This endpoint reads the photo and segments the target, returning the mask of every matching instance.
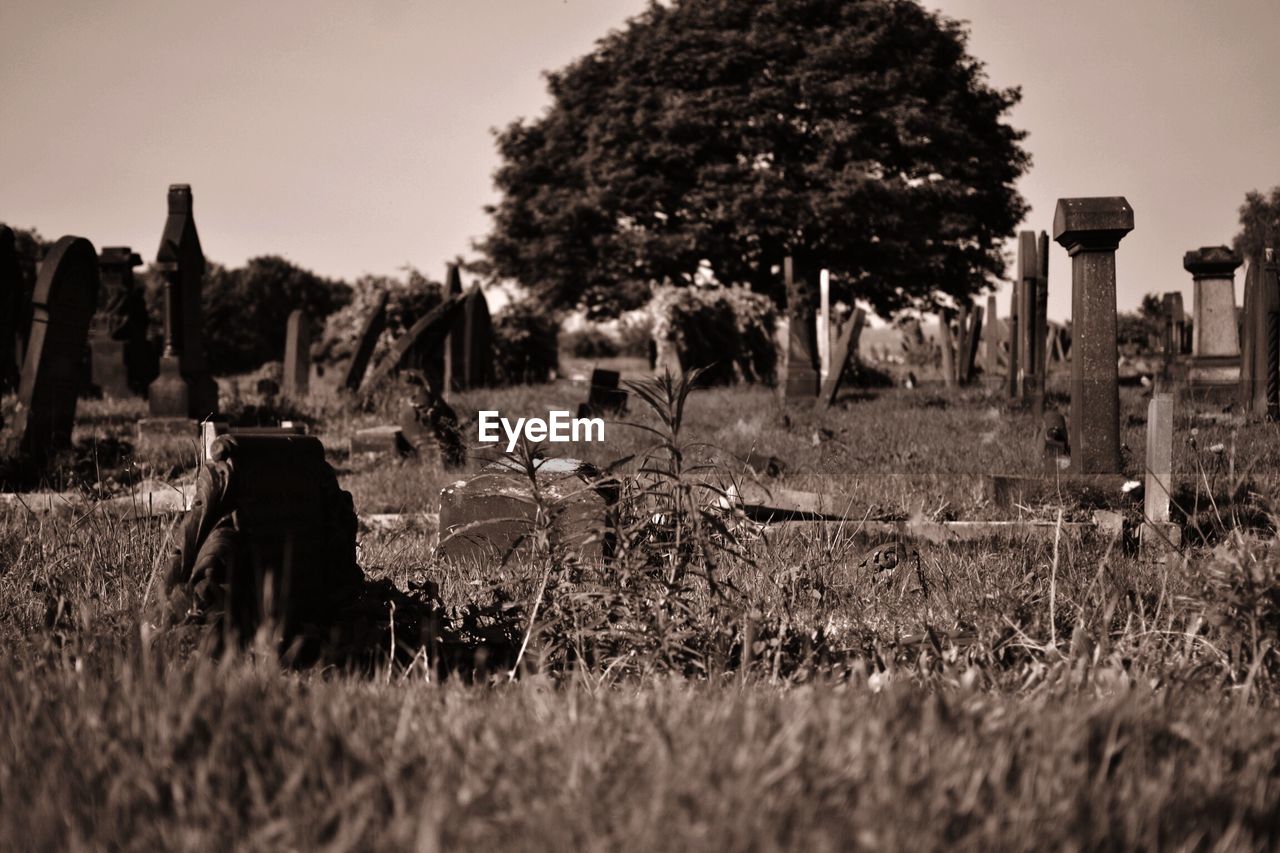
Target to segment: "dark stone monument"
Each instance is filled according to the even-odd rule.
[[[121,398],[145,394],[157,373],[156,355],[148,337],[149,320],[144,293],[134,283],[133,268],[141,264],[141,258],[128,247],[104,247],[99,257],[102,309],[95,316],[90,333],[91,367],[91,381],[105,396]]]
[[[19,341],[19,329],[22,324],[23,286],[14,233],[9,227],[0,224],[0,392],[16,388],[19,382],[20,368],[19,353],[22,347]]]
[[[211,460],[202,466],[197,481],[196,497],[184,526],[181,548],[172,557],[166,581],[168,612],[180,620],[196,614],[203,620],[224,627],[229,636],[247,644],[261,626],[274,627],[281,651],[289,650],[304,659],[329,640],[343,606],[358,595],[363,576],[356,561],[356,518],[350,494],[342,490],[317,438],[290,434],[233,434],[216,437],[210,448]]]
[[[1069,430],[1073,474],[1118,474],[1121,470],[1120,454],[1115,252],[1122,238],[1134,228],[1133,208],[1121,197],[1059,199],[1054,218],[1054,240],[1066,248],[1072,260],[1072,313],[1071,404]]]
[[[1037,274],[1035,280],[1034,314],[1031,337],[1032,367],[1032,403],[1036,414],[1042,414],[1047,383],[1047,313],[1049,258],[1049,239],[1047,233],[1042,231],[1039,235],[1037,243]]]
[[[1239,388],[1241,408],[1248,417],[1280,419],[1280,277],[1274,249],[1268,247],[1261,258],[1251,259],[1246,276],[1242,365]]]
[[[398,338],[387,355],[377,366],[364,385],[365,393],[370,392],[391,374],[409,365],[410,356],[415,353],[440,353],[455,318],[463,309],[463,299],[447,296],[441,304],[415,322],[411,328]],[[433,365],[429,364],[422,370],[434,387],[439,387],[439,363]]]
[[[448,334],[443,346],[443,383],[440,387],[446,392],[451,391],[466,390],[466,320],[465,309],[455,314],[450,326]],[[462,300],[464,290],[461,280],[459,265],[452,261],[447,266],[444,288],[444,297]]]
[[[784,276],[786,285],[788,324],[787,374],[784,389],[784,399],[816,399],[820,390],[820,379],[816,321],[816,309],[817,295],[812,283],[806,274],[797,274],[792,257],[784,259]]]
[[[293,400],[302,400],[308,396],[311,364],[310,354],[311,342],[311,324],[305,312],[301,309],[296,309],[290,313],[287,323],[283,371],[283,391],[285,396]]]
[[[1045,376],[1046,317],[1048,248],[1047,235],[1042,232],[1038,239],[1034,231],[1021,231],[1019,237],[1019,279],[1017,283],[1019,326],[1017,341],[1018,380],[1015,395],[1016,399],[1030,403],[1037,412],[1042,411]]]
[[[626,414],[628,399],[628,392],[620,387],[620,372],[611,370],[595,369],[592,373],[587,403],[581,403],[576,414],[580,418],[596,417],[606,415],[620,416]]]
[[[1243,259],[1225,245],[1189,251],[1184,255],[1183,267],[1194,276],[1193,316],[1193,351],[1187,365],[1187,388],[1193,396],[1223,400],[1236,394],[1240,380],[1241,353],[1234,295],[1234,274]]]
[[[374,306],[366,319],[352,357],[343,380],[342,387],[351,392],[357,392],[361,385],[378,340],[386,326],[386,308],[389,295],[384,291],[378,296]]]
[[[89,241],[79,237],[65,236],[56,242],[42,263],[33,295],[33,321],[19,388],[19,405],[15,426],[20,439],[20,450],[38,460],[70,446],[78,395],[81,390],[89,326],[97,304],[99,281],[97,252]]]
[[[456,375],[463,381],[466,388],[488,387],[494,383],[495,375],[492,320],[486,297],[477,282],[465,294],[463,307],[464,337],[462,368]]]
[[[1020,327],[1019,314],[1021,286],[1020,279],[1013,284],[1010,296],[1010,317],[1006,325],[1007,359],[1007,390],[1010,401],[1016,401],[1020,399],[1021,378],[1019,362],[1019,351]]]
[[[203,345],[201,318],[201,291],[205,262],[193,216],[193,199],[190,187],[184,184],[170,185],[168,196],[168,214],[157,255],[156,268],[165,281],[165,346],[161,359],[159,376],[150,387],[151,416],[205,419],[216,414],[218,409],[217,386],[209,372]]]

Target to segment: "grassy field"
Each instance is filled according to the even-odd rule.
[[[1039,425],[980,389],[894,389],[850,395],[832,410],[782,410],[766,388],[695,390],[675,433],[634,397],[627,420],[655,428],[682,451],[685,473],[672,476],[669,451],[658,451],[655,477],[633,461],[619,469],[638,508],[617,561],[603,567],[544,546],[503,565],[450,565],[434,557],[438,489],[461,475],[425,459],[351,459],[341,448],[356,427],[395,420],[396,392],[361,412],[324,393],[297,409],[223,389],[230,413],[244,423],[288,415],[310,422],[362,515],[409,513],[399,524],[362,524],[358,559],[370,578],[436,586],[447,619],[487,618],[512,645],[528,642],[513,679],[500,652],[453,675],[423,656],[375,657],[370,667],[282,668],[268,643],[219,661],[144,627],[182,520],[31,517],[8,510],[0,530],[0,849],[130,848],[401,849],[1012,849],[1071,848],[1274,849],[1280,841],[1280,550],[1269,512],[1280,485],[1276,427],[1201,421],[1180,410],[1174,445],[1179,510],[1193,545],[1164,561],[1141,561],[1127,542],[1074,538],[936,546],[868,540],[851,524],[761,526],[711,514],[701,484],[744,477],[746,455],[776,455],[785,465],[775,484],[838,493],[869,518],[992,519],[1009,517],[982,497],[981,475],[1038,469]],[[49,485],[124,494],[145,479],[186,477],[184,454],[140,460],[128,444],[137,405],[83,404],[76,457]],[[452,401],[470,438],[480,408],[518,417],[577,407],[586,386],[566,379],[550,386],[465,393]],[[611,421],[604,443],[555,448],[601,465],[646,454],[654,434]],[[1125,388],[1121,408],[1126,473],[1142,474],[1146,402],[1140,388]],[[1043,519],[1088,517],[1083,507],[1046,504],[1013,511]]]

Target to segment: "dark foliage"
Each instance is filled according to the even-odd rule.
[[[834,298],[847,300],[854,291],[883,313],[911,305],[932,304],[939,293],[965,299],[1004,274],[1001,245],[1027,210],[1013,184],[1030,164],[1018,131],[1003,121],[1020,92],[990,88],[980,63],[966,52],[966,27],[907,0],[679,0],[667,5],[656,4],[600,41],[594,53],[547,77],[554,105],[541,119],[511,123],[497,138],[503,164],[494,177],[503,199],[491,209],[494,229],[482,245],[491,275],[516,279],[556,307],[583,305],[603,315],[629,306],[634,281],[688,285],[698,274],[779,297],[781,261],[794,255],[800,270],[831,269]]]
[[[493,319],[495,373],[499,383],[515,385],[546,382],[551,380],[558,369],[558,346],[559,320],[536,300],[526,299],[508,304]]]
[[[1239,210],[1240,231],[1233,240],[1233,248],[1248,261],[1254,262],[1262,256],[1262,250],[1269,246],[1275,248],[1280,240],[1280,186],[1272,188],[1269,193],[1251,191],[1246,194],[1245,202]]]

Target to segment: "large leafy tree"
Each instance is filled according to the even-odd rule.
[[[1251,191],[1246,194],[1245,202],[1239,209],[1239,218],[1241,229],[1233,241],[1234,250],[1251,262],[1255,262],[1262,257],[1263,249],[1269,246],[1275,248],[1280,240],[1280,185],[1271,189],[1269,194],[1257,191]]]
[[[1027,211],[1013,184],[1030,164],[1018,131],[1004,121],[1020,92],[991,88],[978,61],[967,54],[965,26],[906,0],[677,0],[655,5],[600,41],[592,53],[547,78],[554,103],[540,119],[515,122],[497,135],[502,164],[494,176],[502,200],[491,208],[493,231],[479,245],[491,274],[516,280],[555,306],[585,305],[603,314],[640,300],[651,282],[686,284],[706,278],[780,296],[782,259],[791,254],[803,273],[828,267],[837,296],[866,298],[882,313],[969,296],[1004,273],[1001,245]]]

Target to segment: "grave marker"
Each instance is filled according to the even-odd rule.
[[[1180,543],[1180,529],[1170,522],[1170,503],[1172,487],[1173,417],[1175,400],[1171,393],[1154,393],[1148,405],[1146,448],[1146,471],[1144,491],[1144,521],[1139,533],[1143,552],[1158,552],[1170,546],[1177,547]]]
[[[793,259],[789,256],[784,259],[784,276],[786,285],[788,320],[786,380],[784,388],[784,399],[815,399],[820,391],[819,380],[817,334],[815,315],[815,301],[812,286],[804,276],[796,274]]]
[[[865,311],[861,308],[857,308],[841,330],[833,349],[832,369],[823,381],[820,396],[825,406],[833,404],[842,382],[845,371],[850,360],[856,357],[860,337],[865,321]]]
[[[1069,430],[1073,474],[1120,474],[1119,411],[1115,252],[1122,238],[1134,228],[1133,210],[1124,197],[1058,199],[1054,222],[1054,240],[1066,248],[1072,260],[1072,313],[1071,404]]]
[[[100,304],[105,307],[95,315],[91,330],[91,381],[106,397],[125,398],[144,393],[156,374],[155,354],[147,338],[149,319],[144,295],[134,281],[133,268],[142,263],[140,256],[128,247],[104,247],[99,257],[101,287]]]
[[[819,305],[817,317],[817,339],[821,381],[825,382],[832,368],[831,355],[830,288],[830,278],[828,270],[824,269],[820,271],[819,288]]]
[[[1193,316],[1193,351],[1187,367],[1187,386],[1198,396],[1211,396],[1216,399],[1235,391],[1240,381],[1241,350],[1234,296],[1234,273],[1243,260],[1225,245],[1189,251],[1184,255],[1183,267],[1194,276]]]
[[[22,323],[23,285],[14,232],[8,226],[0,225],[0,391],[17,388],[21,367],[19,357],[21,346],[19,339],[19,329]]]
[[[33,320],[18,392],[19,406],[15,424],[22,451],[41,461],[51,453],[70,447],[77,400],[81,388],[89,327],[97,302],[99,279],[97,254],[92,244],[84,238],[65,236],[56,242],[41,265],[33,296]]]
[[[1002,333],[1001,324],[998,317],[997,297],[993,294],[987,296],[987,319],[986,334],[982,337],[983,343],[983,366],[985,377],[988,381],[998,375],[1000,360],[1000,345]]]
[[[1020,285],[1016,280],[1010,293],[1010,315],[1009,320],[1005,327],[1005,337],[1007,348],[1007,389],[1009,400],[1014,401],[1019,398],[1018,390],[1020,385],[1018,342],[1019,338],[1019,301]]]
[[[620,416],[626,413],[628,400],[628,392],[620,387],[620,372],[598,368],[593,370],[590,382],[588,400],[579,406],[577,414],[579,418],[595,417],[605,414]]]
[[[437,353],[442,348],[455,317],[462,309],[462,301],[456,297],[446,297],[442,303],[420,319],[394,343],[391,350],[375,369],[364,384],[366,392],[378,386],[385,378],[405,365],[411,353],[418,352]],[[433,366],[438,370],[439,364]],[[423,371],[430,374],[434,371]]]
[[[383,290],[378,296],[372,309],[366,318],[351,359],[342,382],[342,387],[351,392],[358,391],[378,341],[386,325],[386,308],[389,294]]]
[[[1266,248],[1261,258],[1251,260],[1246,274],[1245,293],[1244,341],[1240,382],[1240,400],[1245,414],[1251,417],[1277,419],[1280,415],[1280,283],[1274,249]]]
[[[290,313],[287,323],[283,373],[283,391],[285,396],[293,400],[301,400],[306,398],[309,393],[311,332],[310,320],[302,309],[296,309]]]

